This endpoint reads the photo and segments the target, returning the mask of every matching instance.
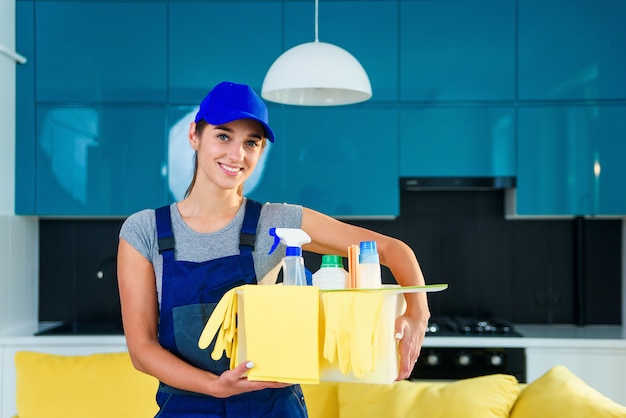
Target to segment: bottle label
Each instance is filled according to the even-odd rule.
[[[382,288],[381,271],[380,264],[376,263],[360,263],[359,266],[358,288]]]

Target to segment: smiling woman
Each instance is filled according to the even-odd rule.
[[[194,416],[221,417],[233,415],[287,417],[307,417],[301,386],[280,382],[266,382],[243,377],[254,365],[255,358],[246,359],[231,367],[229,358],[211,359],[212,346],[200,349],[198,342],[202,330],[218,302],[230,290],[241,285],[275,284],[281,266],[282,250],[268,254],[274,239],[267,233],[272,228],[300,228],[312,238],[303,250],[323,254],[347,255],[347,248],[355,242],[377,241],[381,262],[388,266],[398,283],[403,286],[424,285],[425,281],[414,253],[404,242],[363,228],[348,224],[302,206],[282,203],[261,203],[243,196],[243,185],[255,172],[267,143],[274,141],[274,134],[268,123],[268,113],[265,104],[249,86],[224,81],[207,94],[189,127],[187,135],[194,157],[193,177],[183,199],[170,205],[138,212],[127,218],[121,228],[118,251],[118,276],[125,338],[135,368],[158,378],[161,384],[157,394],[162,416]],[[420,351],[429,314],[426,295],[405,295],[407,310],[395,320],[394,335],[401,335],[398,344],[400,356],[397,380],[408,378]]]

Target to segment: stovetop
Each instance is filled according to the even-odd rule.
[[[510,321],[500,318],[479,318],[459,316],[433,316],[429,321],[426,336],[451,336],[494,337],[520,337],[522,336],[514,327]]]

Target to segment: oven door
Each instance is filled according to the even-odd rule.
[[[526,383],[526,356],[524,348],[465,347],[423,347],[419,358],[409,378],[411,380],[455,380],[491,374],[507,374],[515,376],[520,383]]]

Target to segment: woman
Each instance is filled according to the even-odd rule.
[[[215,362],[209,358],[212,347],[202,351],[196,346],[199,336],[212,309],[226,291],[242,284],[270,284],[275,282],[282,257],[278,251],[267,255],[274,239],[265,232],[271,227],[302,228],[313,240],[302,249],[318,253],[346,255],[349,245],[364,241],[377,241],[381,263],[388,266],[400,285],[424,285],[424,279],[414,253],[401,241],[345,223],[301,206],[284,204],[260,204],[242,197],[243,182],[251,175],[268,140],[274,142],[274,134],[269,126],[266,106],[251,88],[245,85],[225,82],[217,85],[202,102],[188,135],[191,146],[195,152],[195,166],[193,179],[183,200],[163,208],[138,212],[127,219],[121,228],[118,253],[118,272],[123,321],[128,348],[136,369],[155,376],[161,383],[156,397],[160,408],[159,417],[209,417],[238,416],[307,417],[301,387],[282,383],[249,381],[242,375],[255,364],[245,361],[230,371],[227,357]],[[401,359],[398,381],[408,377],[419,354],[429,314],[425,293],[406,294],[407,310],[395,323]]]

